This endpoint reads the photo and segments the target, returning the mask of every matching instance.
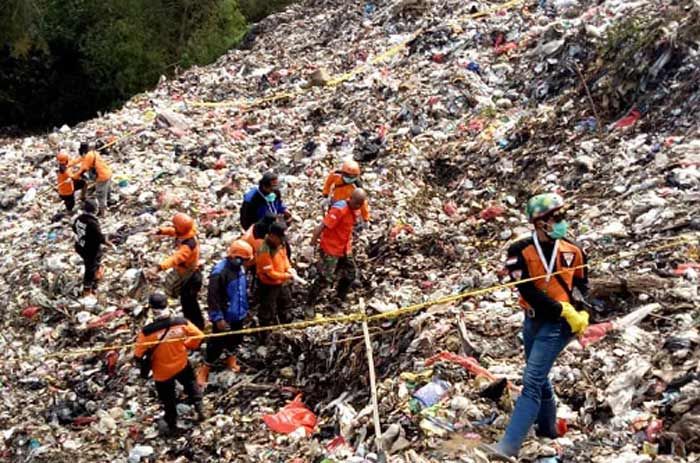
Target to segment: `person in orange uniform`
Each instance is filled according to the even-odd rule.
[[[86,191],[86,185],[84,180],[80,179],[74,180],[70,174],[70,170],[76,163],[80,162],[80,158],[71,160],[68,154],[64,152],[60,152],[56,157],[58,165],[57,178],[57,188],[59,196],[64,203],[67,211],[72,212],[75,205],[75,198],[74,193],[76,189],[81,190],[81,196],[84,198]]]
[[[333,204],[320,225],[316,227],[313,233],[311,243],[314,247],[320,242],[321,258],[317,265],[318,275],[309,294],[309,303],[318,296],[319,291],[324,287],[333,284],[336,274],[339,276],[336,294],[340,302],[344,301],[356,276],[356,268],[352,254],[352,236],[354,227],[361,214],[361,206],[367,202],[367,195],[364,190],[358,188],[353,191],[348,201],[340,201]]]
[[[198,300],[198,295],[202,286],[202,277],[199,260],[200,254],[199,242],[196,237],[197,229],[193,219],[189,215],[179,212],[172,217],[172,227],[161,227],[154,231],[154,235],[175,237],[175,252],[154,268],[154,273],[165,270],[174,269],[182,282],[179,294],[184,316],[200,329],[204,329],[204,320]]]
[[[336,201],[348,201],[355,190],[362,187],[359,177],[362,172],[358,163],[351,159],[346,159],[343,163],[340,169],[330,173],[327,177],[323,186],[322,195],[326,198],[324,211],[327,211]],[[365,223],[370,220],[369,208],[366,200],[360,207],[360,216]]]
[[[99,206],[99,215],[103,215],[108,205],[111,184],[112,170],[97,151],[89,150],[88,143],[81,143],[79,150],[79,154],[81,155],[80,168],[71,175],[74,180],[78,180],[85,173],[93,173],[95,180],[95,193]]]
[[[153,311],[154,321],[144,327],[138,335],[134,356],[142,365],[142,372],[151,369],[159,399],[163,405],[165,413],[164,420],[158,424],[162,433],[171,435],[177,433],[177,399],[175,381],[180,382],[196,412],[198,421],[203,418],[201,403],[201,392],[196,384],[194,372],[188,360],[188,350],[198,349],[203,338],[203,332],[184,318],[173,318],[167,306],[167,297],[160,293],[154,293],[149,298],[149,308]]]
[[[241,237],[241,239],[248,243],[252,247],[255,256],[262,245],[271,225],[278,219],[275,214],[268,212],[265,217],[249,227]],[[253,259],[244,263],[244,267],[254,270],[255,264],[255,259]]]
[[[276,222],[271,225],[268,233],[256,256],[256,273],[258,280],[257,296],[260,303],[258,317],[261,326],[270,325],[280,321],[288,320],[287,310],[291,302],[291,296],[288,284],[294,275],[284,243],[285,237],[286,225]]]
[[[584,296],[589,288],[585,254],[578,245],[566,239],[568,224],[562,211],[565,203],[559,194],[546,193],[530,197],[526,209],[527,215],[534,228],[532,235],[511,245],[507,251],[506,267],[512,279],[523,282],[516,284],[520,297],[520,305],[526,314],[522,331],[526,364],[523,375],[522,392],[516,403],[504,435],[496,445],[482,444],[482,448],[493,457],[502,459],[516,457],[532,426],[536,425],[536,435],[549,438],[557,438],[556,421],[557,408],[553,388],[548,376],[559,354],[575,336],[583,333],[588,325],[588,312],[574,308],[574,288]],[[536,280],[526,281],[534,277],[541,277]]]

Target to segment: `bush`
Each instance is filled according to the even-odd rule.
[[[96,111],[110,109],[137,93],[155,85],[161,75],[172,73],[176,68],[212,62],[239,41],[247,30],[246,19],[240,11],[237,0],[6,0],[7,4],[0,13],[0,124],[39,129],[66,123],[71,124],[94,116]]]

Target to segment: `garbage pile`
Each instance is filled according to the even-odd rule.
[[[262,21],[244,44],[208,67],[194,68],[132,99],[116,112],[41,136],[2,140],[1,244],[0,273],[4,301],[0,456],[6,461],[380,461],[382,450],[395,462],[488,461],[477,445],[500,436],[518,393],[523,363],[517,293],[507,287],[370,324],[383,436],[375,442],[365,346],[360,324],[328,324],[271,333],[264,344],[247,335],[238,353],[242,372],[213,371],[205,397],[206,421],[186,421],[187,433],[169,441],[158,436],[155,422],[160,410],[152,386],[141,380],[128,348],[75,355],[52,355],[131,342],[148,318],[142,307],[153,285],[142,272],[168,251],[166,243],[148,238],[147,232],[181,210],[198,219],[205,275],[241,231],[237,218],[243,194],[269,168],[281,173],[284,197],[294,220],[289,232],[294,264],[303,279],[314,279],[314,262],[301,252],[322,216],[321,189],[325,175],[350,156],[360,163],[373,218],[354,245],[361,280],[348,304],[339,308],[322,294],[311,308],[320,317],[364,311],[376,314],[508,281],[502,271],[507,243],[529,231],[522,205],[533,192],[559,191],[571,205],[568,218],[592,261],[590,311],[602,335],[571,344],[551,373],[565,435],[557,440],[530,439],[520,455],[526,461],[592,461],[596,462],[695,461],[700,455],[700,349],[698,292],[700,208],[700,5],[697,1],[551,0],[510,2],[504,9],[485,1],[388,0],[361,2],[306,0]],[[81,140],[114,140],[102,154],[113,166],[117,202],[102,220],[103,231],[116,246],[104,255],[105,274],[96,297],[80,297],[80,259],[74,252],[71,222],[55,192],[54,157],[59,149],[75,153]],[[292,319],[306,320],[307,287],[296,285]],[[180,413],[187,418],[190,406],[179,404]]]

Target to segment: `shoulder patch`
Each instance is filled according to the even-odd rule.
[[[572,252],[562,252],[561,255],[562,255],[562,259],[567,267],[571,267],[574,261],[576,253]]]
[[[508,255],[516,255],[521,253],[524,249],[533,244],[533,241],[531,237],[529,237],[515,242],[509,246],[508,251]]]

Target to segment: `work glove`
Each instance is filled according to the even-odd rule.
[[[569,302],[561,302],[562,311],[561,312],[561,316],[566,320],[574,334],[582,334],[588,326],[589,322],[589,314],[584,311],[577,311]]]

